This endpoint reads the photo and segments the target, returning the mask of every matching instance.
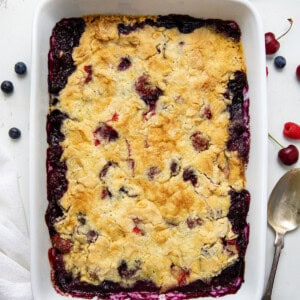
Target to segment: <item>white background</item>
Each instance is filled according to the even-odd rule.
[[[7,96],[0,92],[0,147],[6,149],[15,162],[18,174],[20,190],[26,213],[28,217],[28,169],[29,143],[28,139],[29,123],[31,45],[32,24],[35,7],[40,0],[0,0],[0,83],[4,80],[11,80],[14,84],[15,90],[12,95]],[[300,64],[300,0],[252,0],[261,15],[265,31],[273,31],[277,37],[288,28],[287,18],[293,18],[294,26],[288,35],[280,40],[281,46],[277,54],[284,56],[287,60],[287,66],[279,72],[273,65],[273,57],[267,57],[267,63],[269,70],[268,83],[268,124],[269,130],[283,145],[295,144],[300,150],[300,142],[286,140],[282,134],[283,124],[289,120],[300,124],[300,85],[295,76],[296,67]],[[280,260],[273,293],[273,300],[295,300],[300,299],[299,287],[300,271],[300,230],[287,234],[283,251]],[[277,154],[279,147],[269,140],[268,177],[268,192],[269,194],[277,180],[291,167],[285,167],[277,161]],[[275,235],[269,227],[267,235],[266,262],[266,277],[269,272],[273,255],[273,246]],[[25,62],[28,68],[28,72],[26,76],[21,77],[14,73],[14,64],[19,61]],[[8,137],[8,130],[12,127],[19,127],[22,132],[22,138],[16,141],[12,140]],[[300,167],[300,162],[292,167]]]

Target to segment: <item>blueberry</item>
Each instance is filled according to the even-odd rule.
[[[11,81],[3,81],[1,85],[1,89],[4,93],[9,94],[13,92],[14,88],[14,87]]]
[[[275,56],[274,64],[276,68],[281,69],[285,67],[286,63],[286,59],[282,56],[277,56],[276,58]]]
[[[24,75],[26,72],[27,71],[27,67],[26,67],[25,63],[21,62],[19,62],[15,64],[15,68],[14,68],[16,73],[20,75]]]
[[[10,137],[10,138],[15,139],[16,139],[20,138],[21,134],[21,131],[17,128],[14,127],[10,129],[8,133]]]

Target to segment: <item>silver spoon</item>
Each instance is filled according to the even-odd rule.
[[[275,252],[266,290],[262,300],[271,300],[272,290],[276,271],[281,251],[284,246],[284,236],[286,232],[296,229],[300,224],[300,167],[289,171],[279,179],[272,192],[269,198],[268,207],[268,224],[274,229],[276,234],[275,243]]]

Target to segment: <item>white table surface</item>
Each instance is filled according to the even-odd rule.
[[[15,90],[13,95],[7,96],[0,92],[0,147],[6,149],[15,162],[18,174],[20,190],[25,209],[26,216],[28,216],[28,190],[29,124],[31,42],[32,23],[35,7],[40,0],[0,0],[0,83],[4,80],[11,80],[14,84]],[[286,140],[282,134],[283,124],[288,121],[300,122],[300,85],[295,76],[295,70],[300,61],[300,0],[252,0],[262,17],[265,32],[272,31],[278,36],[288,27],[287,18],[294,18],[294,26],[288,35],[282,39],[278,55],[283,55],[287,60],[287,65],[283,70],[279,71],[274,68],[272,58],[267,58],[267,64],[269,68],[268,85],[268,122],[269,130],[282,144],[287,145],[293,143],[300,148],[300,142]],[[285,239],[285,246],[282,252],[275,281],[272,300],[295,300],[300,299],[299,285],[300,281],[300,229],[288,234]],[[268,163],[268,192],[270,193],[275,183],[289,168],[280,165],[277,160],[278,146],[269,140]],[[266,263],[266,277],[269,272],[273,256],[274,232],[269,228],[267,234]],[[14,70],[14,64],[19,61],[27,63],[28,73],[25,77],[18,77]],[[8,130],[12,127],[19,127],[23,133],[21,139],[15,141],[8,138]],[[300,167],[300,162],[293,167]]]

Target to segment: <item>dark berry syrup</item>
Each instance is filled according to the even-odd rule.
[[[58,95],[58,94],[65,86],[67,82],[68,77],[74,72],[76,68],[72,56],[73,48],[79,45],[80,38],[85,28],[85,21],[81,18],[71,18],[69,19],[64,19],[57,23],[52,31],[52,35],[50,39],[50,50],[48,56],[48,82],[49,90],[50,94]]]
[[[229,139],[227,143],[227,149],[230,151],[237,151],[246,164],[249,159],[250,141],[249,118],[249,100],[246,96],[248,91],[248,85],[246,75],[243,71],[238,71],[234,73],[234,78],[228,81],[227,87],[227,91],[225,92],[224,97],[230,99],[232,103],[228,107],[228,109],[230,116],[231,125],[229,129]]]

